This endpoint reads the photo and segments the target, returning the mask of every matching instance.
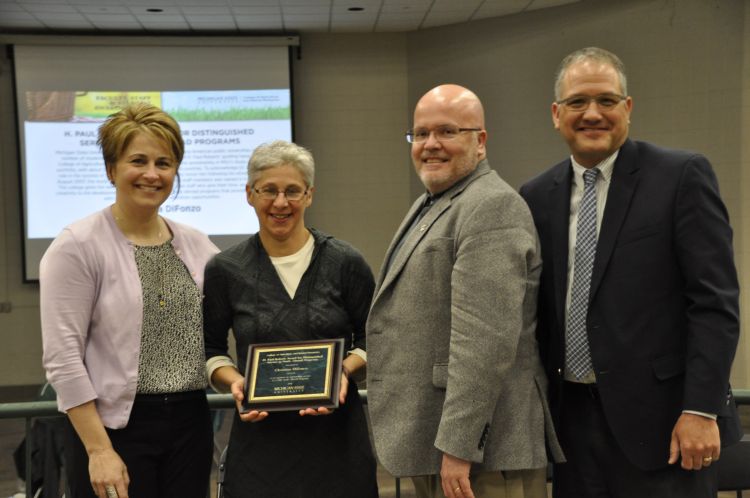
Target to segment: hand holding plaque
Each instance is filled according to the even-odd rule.
[[[264,411],[253,410],[247,411],[244,404],[245,394],[245,380],[244,376],[240,376],[239,379],[231,383],[230,387],[230,391],[237,407],[240,419],[243,422],[259,422],[265,419],[269,414],[268,412]]]
[[[333,409],[339,407],[339,392],[341,379],[344,339],[333,339],[266,344],[249,345],[245,373],[245,385],[243,405],[243,412],[254,410],[261,411],[288,411],[322,408]]]

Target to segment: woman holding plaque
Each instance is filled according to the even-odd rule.
[[[219,254],[207,265],[205,275],[204,324],[207,364],[210,382],[218,391],[231,392],[238,406],[227,449],[224,489],[226,497],[262,496],[268,498],[324,497],[329,498],[377,498],[376,466],[370,444],[362,403],[351,375],[365,365],[365,323],[374,287],[372,273],[360,253],[347,243],[305,226],[304,215],[313,198],[314,161],[309,151],[293,143],[277,141],[256,147],[248,166],[247,200],[257,213],[260,231],[243,242]],[[346,355],[343,361],[338,409],[315,407],[291,411],[250,411],[242,414],[244,378],[248,347],[253,344],[328,339],[344,338]],[[238,360],[236,364],[228,357],[228,332],[231,327],[235,338]]]
[[[112,115],[99,127],[98,142],[102,149],[107,176],[115,191],[115,203],[65,228],[47,250],[40,265],[40,300],[43,342],[43,363],[49,380],[57,393],[59,410],[67,412],[69,422],[65,442],[65,465],[73,497],[111,498],[205,497],[209,482],[212,453],[212,429],[205,391],[206,384],[201,300],[204,265],[218,250],[204,233],[159,216],[159,208],[170,195],[185,150],[180,129],[175,120],[157,107],[139,102]]]

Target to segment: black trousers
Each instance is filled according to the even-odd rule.
[[[565,382],[560,426],[557,431],[568,463],[555,465],[553,476],[553,498],[715,498],[717,494],[717,479],[716,466],[711,466],[698,471],[688,471],[681,468],[679,461],[673,465],[654,471],[644,471],[634,466],[626,457],[619,447],[607,423],[596,389],[579,384]],[[668,457],[669,447],[664,448],[665,464]]]
[[[191,392],[150,395],[137,395],[127,426],[119,430],[106,429],[114,448],[126,464],[130,478],[129,495],[134,498],[192,497],[205,498],[209,484],[213,447],[213,434],[208,406],[204,390]],[[67,476],[73,498],[95,498],[88,471],[88,456],[72,425],[68,421],[65,444],[65,457]]]

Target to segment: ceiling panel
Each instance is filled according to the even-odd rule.
[[[142,28],[139,24],[129,23],[122,23],[102,21],[92,22],[92,24],[98,29],[103,30],[126,31],[131,31],[135,29],[141,30]]]
[[[311,15],[315,14],[328,16],[329,12],[329,8],[323,8],[314,6],[304,5],[285,5],[280,8],[284,15]]]
[[[272,32],[343,32],[367,32],[408,31],[518,13],[523,11],[557,6],[581,0],[157,0],[153,2],[146,0],[0,0],[0,31],[22,32],[26,29],[39,33],[72,29],[78,31],[104,33],[108,30],[119,31],[125,29],[148,32],[160,29],[185,32],[211,30],[235,35],[238,30]],[[362,7],[363,11],[350,11],[350,7]],[[151,9],[161,9],[161,12],[147,12]]]
[[[3,11],[2,16],[3,22],[11,20],[35,20],[35,17],[31,14],[27,12],[21,11],[13,11],[7,12]]]
[[[275,22],[268,22],[256,23],[251,21],[247,21],[237,20],[238,29],[244,31],[280,31],[283,27],[281,21]]]
[[[133,2],[123,1],[121,4],[125,6],[131,10],[136,10],[145,11],[148,9],[177,10],[179,8],[171,2],[166,2],[162,0],[161,2],[144,3],[143,1]]]
[[[230,15],[198,15],[186,14],[184,16],[189,23],[204,24],[226,24],[234,26],[234,18]]]
[[[307,14],[309,15],[284,15],[283,19],[286,24],[299,23],[299,22],[308,24],[313,23],[325,24],[327,26],[329,22],[329,15]]]
[[[331,0],[279,0],[279,3],[283,6],[319,6],[327,8],[331,6]]]
[[[429,5],[407,4],[382,4],[380,11],[388,13],[411,12],[427,12]]]
[[[80,5],[75,8],[80,12],[84,14],[129,14],[130,10],[125,6],[116,6],[84,5]]]
[[[378,15],[379,19],[400,20],[406,20],[423,19],[427,12],[421,11],[415,11],[393,12],[389,12],[383,11]]]
[[[383,0],[383,7],[404,6],[411,6],[417,8],[421,8],[426,9],[433,4],[433,0]]]
[[[164,13],[155,15],[151,14],[147,14],[135,13],[137,18],[139,22],[144,23],[163,23],[167,24],[182,23],[186,22],[185,18],[181,15],[177,13]]]
[[[362,15],[363,13],[358,12],[359,15],[351,15],[352,13],[344,12],[346,13],[335,13],[332,15],[332,19],[337,22],[348,22],[352,23],[365,22],[374,22],[378,18],[376,13],[369,15]]]
[[[277,5],[269,6],[236,6],[234,5],[230,8],[235,15],[235,17],[241,16],[254,15],[262,15],[281,14],[281,7]]]
[[[74,13],[78,12],[76,8],[70,5],[62,4],[29,3],[31,4],[23,4],[23,9],[29,12],[34,13],[38,12],[55,13]]]
[[[65,22],[66,23],[73,23],[80,22],[84,24],[88,24],[87,19],[82,14],[75,12],[69,13],[37,12],[33,15],[38,19],[46,23],[48,22],[53,23]]]
[[[246,22],[250,21],[263,22],[269,22],[273,23],[277,22],[281,23],[282,17],[280,13],[276,14],[265,14],[243,15],[234,15],[235,20],[240,21]]]
[[[482,2],[481,0],[463,0],[459,2],[452,0],[435,0],[430,9],[432,12],[445,11],[465,11],[472,12],[476,10]]]
[[[60,2],[54,2],[57,3],[66,3],[73,6],[86,5],[92,6],[101,5],[109,6],[112,5],[117,5],[128,4],[128,2],[124,2],[121,0],[64,0]],[[45,0],[46,2],[51,0]]]
[[[224,6],[207,7],[201,6],[181,6],[180,9],[183,14],[197,17],[202,16],[209,18],[219,15],[223,15],[231,18],[232,13],[228,7]]]
[[[372,10],[379,11],[382,4],[382,0],[332,0],[331,8],[335,10],[345,10],[354,7],[360,7],[366,10]]]
[[[230,0],[230,4],[234,6],[279,6],[279,2],[276,0]]]
[[[86,17],[89,21],[100,27],[99,25],[104,23],[115,24],[128,24],[137,26],[138,24],[137,20],[134,15],[126,14],[87,14]]]

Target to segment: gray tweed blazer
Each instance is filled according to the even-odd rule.
[[[387,270],[381,270],[367,324],[368,366],[368,403],[377,454],[384,467],[395,476],[438,474],[443,452],[474,462],[473,471],[541,468],[547,464],[546,442],[555,461],[563,458],[552,425],[546,398],[547,381],[540,361],[535,336],[537,296],[541,263],[536,231],[525,201],[483,161],[467,176],[444,193],[408,235]],[[414,203],[397,232],[386,255],[386,262],[425,199],[423,195]]]

